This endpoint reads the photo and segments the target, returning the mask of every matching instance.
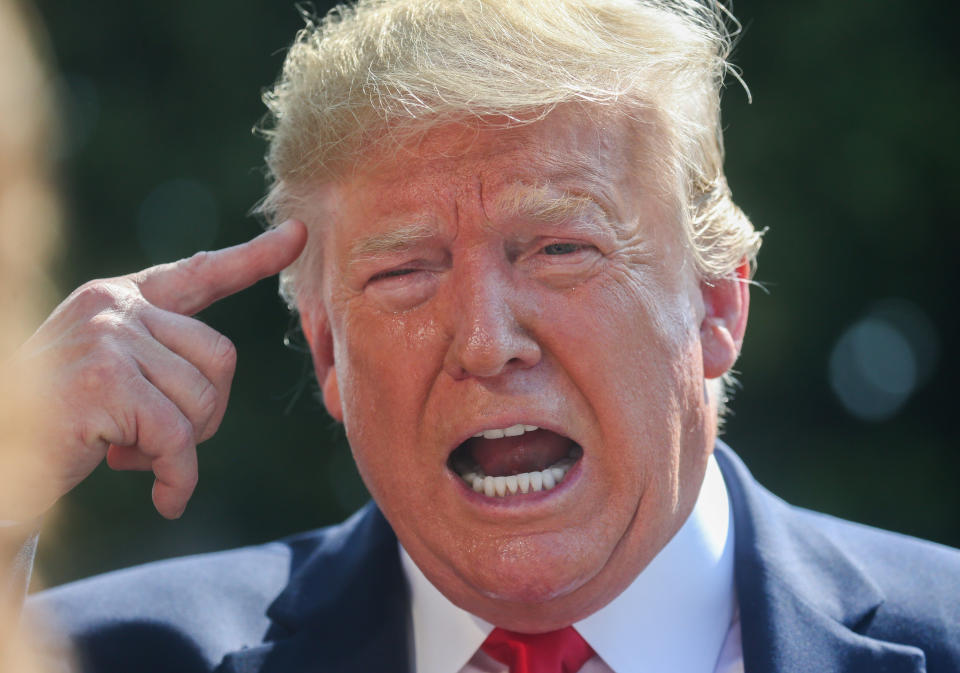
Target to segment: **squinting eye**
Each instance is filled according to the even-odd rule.
[[[436,272],[414,266],[396,268],[380,272],[371,277],[365,284],[363,290],[365,296],[381,309],[390,312],[401,312],[411,309],[428,300],[436,292],[437,283]]]
[[[543,250],[544,254],[551,255],[564,255],[573,253],[579,251],[582,247],[581,245],[574,243],[555,243],[544,246]]]
[[[374,281],[382,279],[407,275],[415,272],[415,269],[402,268],[384,272],[377,274],[370,279],[370,281]]]

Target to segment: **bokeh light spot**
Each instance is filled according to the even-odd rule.
[[[936,333],[929,320],[917,306],[903,300],[885,300],[844,332],[837,341],[830,357],[829,368],[830,384],[838,399],[847,411],[859,419],[870,421],[880,421],[894,416],[927,378],[932,369],[937,356]]]

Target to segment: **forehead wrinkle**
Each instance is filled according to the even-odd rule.
[[[528,182],[528,184],[549,186],[553,183],[566,182],[581,182],[593,185],[600,185],[609,182],[611,178],[607,171],[607,165],[598,154],[594,155],[575,148],[564,148],[562,155],[552,151],[539,154],[530,162],[529,154],[523,152],[521,147],[521,157],[532,164],[529,171],[534,179],[526,181],[521,174],[519,182]]]

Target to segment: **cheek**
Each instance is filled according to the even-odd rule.
[[[347,432],[351,440],[378,431],[392,434],[394,428],[416,416],[405,412],[422,404],[430,388],[429,383],[442,362],[441,330],[435,321],[411,314],[376,318],[357,311],[347,315],[335,337],[335,359],[345,411]]]
[[[633,270],[613,268],[601,281],[583,292],[577,303],[579,313],[567,321],[566,338],[593,345],[588,351],[605,360],[628,362],[631,369],[667,370],[685,360],[692,348],[699,332],[694,307],[686,290],[677,283]],[[636,388],[637,381],[624,381]]]
[[[596,416],[607,443],[624,447],[625,453],[611,457],[648,470],[659,461],[675,466],[677,452],[686,442],[682,435],[683,428],[700,416],[702,400],[702,372],[695,307],[688,293],[681,287],[626,271],[609,274],[605,283],[594,287],[589,296],[590,315],[566,321],[558,342],[567,341],[572,345],[572,369]],[[628,470],[634,480],[642,478],[638,470]],[[588,331],[582,328],[583,324],[592,325]]]

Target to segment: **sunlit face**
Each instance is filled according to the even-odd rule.
[[[321,300],[300,306],[329,410],[343,421],[361,476],[409,553],[431,581],[458,605],[496,624],[517,630],[550,630],[584,617],[616,597],[669,539],[692,509],[712,446],[715,422],[704,389],[705,339],[716,331],[702,329],[711,305],[683,246],[677,206],[656,178],[656,124],[601,123],[561,110],[537,123],[512,129],[441,126],[394,158],[382,160],[317,194],[314,224],[324,228]]]

